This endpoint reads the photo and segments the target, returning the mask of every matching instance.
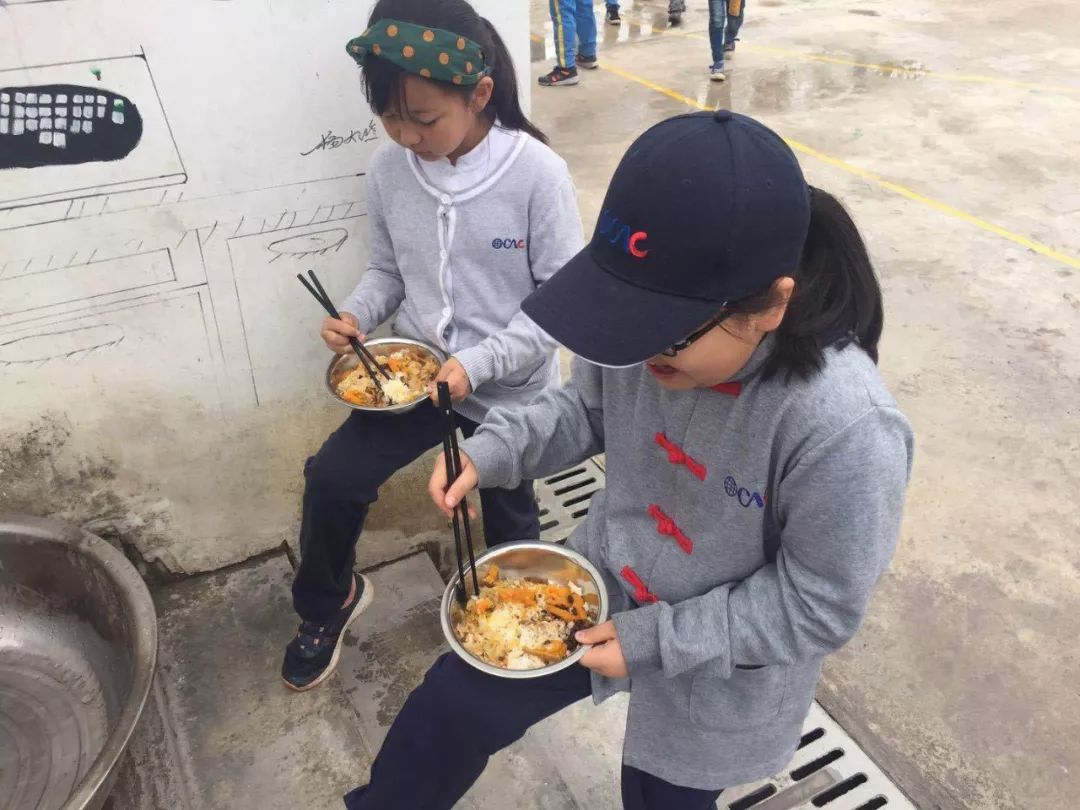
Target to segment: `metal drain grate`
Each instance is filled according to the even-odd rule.
[[[815,701],[806,720],[800,746],[784,773],[772,779],[726,791],[723,797],[727,810],[877,810],[916,810],[916,808],[830,716]],[[598,460],[591,460],[536,483],[536,493],[541,509],[541,539],[556,542],[564,540],[587,514],[592,496],[605,486],[606,476]]]
[[[592,496],[606,485],[604,470],[596,460],[590,460],[550,477],[536,482],[536,495],[540,506],[541,540],[561,542],[568,536],[587,514]]]
[[[738,788],[723,797],[730,804],[724,805],[729,810],[813,810],[820,808],[827,810],[916,810],[916,808],[830,716],[815,701],[804,725],[804,732],[799,748],[783,774],[772,779]]]

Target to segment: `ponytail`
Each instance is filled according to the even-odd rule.
[[[509,52],[504,42],[490,21],[485,18],[481,18],[491,43],[490,49],[485,45],[485,53],[488,57],[489,66],[493,68],[494,91],[488,108],[504,128],[523,131],[543,143],[548,144],[547,136],[527,118],[520,104],[516,72]]]
[[[520,130],[546,144],[549,140],[524,114],[520,104],[515,68],[506,45],[492,24],[480,16],[466,0],[378,0],[370,16],[369,27],[386,18],[449,31],[476,42],[482,49],[494,83],[492,97],[484,112],[492,121],[509,130]],[[401,78],[404,72],[401,68],[385,59],[370,56],[363,61],[362,70],[366,97],[376,114],[381,115],[396,105],[405,106]],[[448,88],[459,93],[467,100],[472,97],[475,88],[442,83]]]
[[[774,333],[774,347],[762,373],[766,380],[782,372],[790,379],[793,374],[806,379],[823,367],[825,349],[855,343],[877,364],[879,342],[883,326],[883,307],[880,287],[863,240],[848,212],[834,196],[819,189],[811,188],[811,218],[800,264],[794,276],[795,286],[780,325]],[[731,312],[757,313],[777,304],[771,287],[760,295],[728,305]]]

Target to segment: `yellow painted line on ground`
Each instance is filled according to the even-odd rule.
[[[690,97],[671,89],[655,83],[638,75],[613,66],[608,63],[603,63],[600,68],[615,75],[648,88],[697,109],[711,111],[711,108]]]
[[[1080,86],[1033,82],[976,74],[958,74],[880,63],[872,63],[796,50],[744,42],[739,48],[740,52],[746,50],[829,64],[861,68],[884,74],[895,74],[919,78],[936,79],[954,82],[1005,86],[1036,91],[1076,96],[1080,97]],[[652,30],[654,35],[677,36],[707,42],[709,38],[707,33],[689,32],[674,28],[656,27],[651,21],[626,13],[622,19]]]
[[[1014,243],[1072,268],[1080,269],[1080,259],[1006,229],[948,204],[927,196],[859,167],[794,140],[785,139],[794,151],[810,156],[901,196]],[[688,96],[620,68],[605,64],[600,67],[612,74],[645,87],[698,110],[709,111],[713,109]]]
[[[530,33],[530,40],[534,42],[543,42],[544,38],[536,34]]]
[[[752,51],[797,58],[803,60],[861,68],[883,73],[899,74],[916,78],[929,78],[961,83],[970,83],[1007,86],[1037,91],[1080,96],[1080,86],[1075,86],[1030,82],[1005,78],[972,74],[956,74],[885,64],[866,63],[848,59],[744,42],[739,48]],[[708,41],[707,37],[687,34],[691,37]]]

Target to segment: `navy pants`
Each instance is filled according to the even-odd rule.
[[[295,610],[302,620],[320,622],[332,619],[349,594],[356,547],[370,504],[377,500],[378,489],[391,475],[435,446],[441,446],[446,424],[437,408],[426,401],[412,411],[398,416],[381,416],[354,411],[306,463],[302,521],[300,533],[301,558],[292,589]],[[516,490],[486,489],[480,491],[485,538],[488,546],[514,540],[539,538],[539,512],[531,481],[525,481]],[[457,422],[466,438],[474,433],[478,424],[458,415]]]
[[[449,652],[436,661],[421,685],[411,693],[390,729],[380,751],[372,765],[369,784],[350,792],[344,799],[348,810],[396,810],[400,808],[450,810],[482,773],[491,755],[520,738],[530,726],[591,694],[589,671],[576,665],[544,678],[517,680],[498,678],[480,672]],[[720,790],[702,790],[677,786],[624,764],[622,771],[622,799],[625,810],[713,810]],[[564,755],[573,758],[575,752],[569,748]]]

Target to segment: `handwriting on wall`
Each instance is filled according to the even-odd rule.
[[[377,140],[377,130],[376,123],[373,119],[363,130],[351,130],[349,134],[343,136],[335,134],[331,129],[321,136],[321,140],[309,150],[299,153],[303,156],[308,156],[318,151],[333,150],[352,144],[370,142]]]

